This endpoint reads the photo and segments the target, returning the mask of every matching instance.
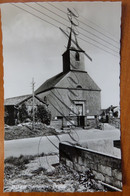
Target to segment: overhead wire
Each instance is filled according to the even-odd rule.
[[[97,36],[95,37],[101,40],[114,47],[115,48],[120,49],[114,45],[106,40],[93,33],[89,31],[84,29],[85,28],[79,27],[80,28],[86,32],[92,34],[90,35]],[[79,22],[81,22],[80,19]],[[85,23],[84,22],[84,24],[85,24]]]
[[[118,55],[114,54],[109,51],[102,48],[101,47],[94,44],[88,41],[87,41],[84,39],[80,37],[79,38],[79,39],[92,45],[95,47],[99,48],[99,49],[109,53],[110,54],[112,54],[113,56],[120,57]],[[119,54],[119,53],[118,52],[118,54]]]
[[[69,27],[67,25],[61,22],[56,19],[55,19],[47,14],[46,14],[31,6],[25,3],[24,2],[25,5],[40,13],[55,21],[61,24],[66,27]],[[104,47],[105,47],[113,51],[114,52],[118,53],[118,52],[107,46],[92,38],[86,35],[79,31],[80,34],[85,37],[103,46]],[[94,34],[93,33],[93,35],[94,35]],[[109,44],[110,44],[110,43],[109,42]]]
[[[118,55],[112,53],[109,51],[102,48],[101,47],[94,44],[88,41],[87,41],[84,39],[80,37],[77,38],[81,40],[84,42],[89,43],[89,44],[95,46],[93,47],[99,48],[99,49],[108,53],[114,56],[118,57],[120,56],[116,56]],[[60,28],[61,31],[64,32],[67,37],[69,37],[69,36],[64,30]],[[73,38],[72,41],[74,42]]]
[[[48,4],[57,9],[65,14],[67,14],[67,13],[59,8],[58,8],[54,5],[48,2],[47,1]]]
[[[25,10],[25,9],[20,7],[15,4],[12,3],[12,5],[22,10],[23,10],[32,15],[35,17],[36,17],[45,22],[49,24],[55,26],[53,27],[60,28],[56,25],[55,25],[47,20],[44,19],[32,13],[27,10]],[[50,142],[50,144],[51,142],[54,147],[55,145],[55,148],[60,149],[47,137],[49,136],[46,136],[47,138]],[[61,25],[65,25],[59,21],[56,20],[57,22],[63,24]],[[33,8],[32,7],[30,6],[29,6],[30,5],[24,4],[26,5],[29,7]],[[51,19],[55,20],[55,19],[49,16]],[[82,39],[82,40],[87,42],[87,41]],[[43,14],[47,16],[49,15]],[[34,8],[33,9],[37,10],[35,9],[37,8]],[[94,45],[91,43],[90,43],[90,44]],[[101,48],[100,48],[100,49],[104,50]],[[97,47],[96,45],[95,47]],[[107,50],[106,52],[108,52]],[[110,54],[112,54],[111,52]],[[41,140],[40,141],[41,143]]]
[[[64,23],[61,22],[56,19],[55,19],[47,14],[42,12],[35,8],[25,3],[23,4],[38,12],[42,14],[55,21],[67,27]]]
[[[120,49],[114,45],[106,40],[95,34],[85,29],[80,26],[77,27],[80,29],[81,29],[86,32],[94,36],[97,36],[95,37],[105,42],[115,48]],[[43,8],[56,15],[64,20],[68,22],[68,20],[62,16],[49,9],[42,5],[36,2],[34,3],[36,4]],[[78,19],[79,21],[79,22],[83,23],[83,22]],[[86,36],[84,34],[81,35]],[[81,33],[80,31],[79,33]],[[111,49],[110,47],[109,49]],[[114,52],[116,52],[115,50]]]
[[[60,27],[56,25],[51,22],[40,17],[35,14],[34,14],[27,10],[14,4],[15,3],[12,3],[10,4],[24,11],[37,18],[53,26],[57,28],[58,28]],[[88,43],[98,48],[103,51],[108,52],[108,53],[118,57],[119,56],[115,55],[112,53],[106,50],[105,50],[102,48],[96,45],[95,45],[92,43],[88,41],[84,40],[84,39],[79,37],[79,39]],[[64,23],[63,25],[65,26]]]
[[[80,20],[78,21],[85,25],[94,30],[106,37],[119,44],[119,41],[117,41],[111,37],[106,35],[107,34],[102,33],[104,32],[99,31],[93,27],[87,24]],[[93,22],[89,20],[82,16],[79,16],[90,22],[94,24],[100,28],[104,31],[107,31],[105,30],[101,27],[98,25],[97,25]],[[67,7],[65,5],[61,4],[63,7],[67,9]],[[106,32],[107,33],[111,35],[112,36],[110,33]],[[56,6],[54,7],[58,9]],[[67,13],[65,12],[63,11],[63,13]],[[62,11],[61,8],[60,11]],[[51,3],[50,5],[52,5]]]
[[[10,4],[12,5],[30,14],[37,18],[38,18],[43,21],[57,28],[58,28],[60,27],[56,25],[38,16],[30,12],[23,8],[18,6],[13,3]]]
[[[88,20],[90,23],[94,24],[96,26],[104,31],[105,31],[105,33],[109,34],[110,36],[107,35],[102,32],[90,26],[90,28],[92,28],[99,33],[102,34],[104,36],[112,40],[112,41],[114,41],[115,43],[120,44],[120,42],[116,40],[116,38],[112,38],[114,36],[108,32],[106,32],[107,31],[100,26],[94,23],[93,21],[91,21],[82,16],[79,17],[84,18],[85,20]],[[85,24],[86,25],[86,24]],[[111,37],[110,37],[111,36]]]
[[[68,20],[62,16],[58,14],[53,11],[42,5],[37,2],[34,3],[45,9],[56,15],[61,18],[68,22]]]

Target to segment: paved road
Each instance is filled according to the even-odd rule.
[[[43,152],[46,153],[54,152],[58,152],[58,150],[59,142],[66,141],[75,143],[80,141],[80,143],[83,142],[90,140],[99,139],[109,139],[116,140],[120,139],[120,132],[118,129],[108,130],[100,130],[93,129],[89,130],[76,130],[71,131],[70,135],[68,134],[64,134],[59,136],[59,138],[55,136],[41,137],[32,138],[22,139],[13,140],[4,142],[5,148],[4,146],[5,152],[5,158],[9,157],[10,156],[17,156],[17,157],[21,155],[35,155],[39,153],[39,154]]]

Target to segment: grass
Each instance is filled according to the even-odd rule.
[[[35,157],[30,155],[25,156],[21,155],[19,156],[21,157],[15,157],[11,156],[11,157],[5,159],[4,163],[7,164],[7,163],[18,167],[21,167],[27,164],[32,160],[34,160]]]

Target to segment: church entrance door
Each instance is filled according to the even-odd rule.
[[[83,109],[83,104],[76,104],[77,120],[77,126],[80,127],[84,127],[84,122]]]

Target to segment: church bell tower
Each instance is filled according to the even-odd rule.
[[[70,30],[70,34],[69,35],[66,33],[61,29],[61,30],[69,39],[68,38],[68,43],[66,51],[64,52],[62,56],[63,56],[63,71],[64,73],[75,70],[80,71],[85,71],[85,63],[84,58],[85,54],[91,61],[91,58],[86,54],[84,50],[82,50],[78,43],[77,38],[78,33],[76,27],[77,29],[78,23],[77,24],[74,22],[75,21],[79,21],[77,19],[78,16],[75,14],[69,9],[68,10],[68,18],[72,26],[67,28]],[[73,21],[73,18],[76,19]]]
[[[67,49],[62,56],[63,56],[63,72],[66,72],[74,70],[81,71],[85,71],[84,53],[86,53],[83,50],[77,49],[73,47],[71,47]]]

